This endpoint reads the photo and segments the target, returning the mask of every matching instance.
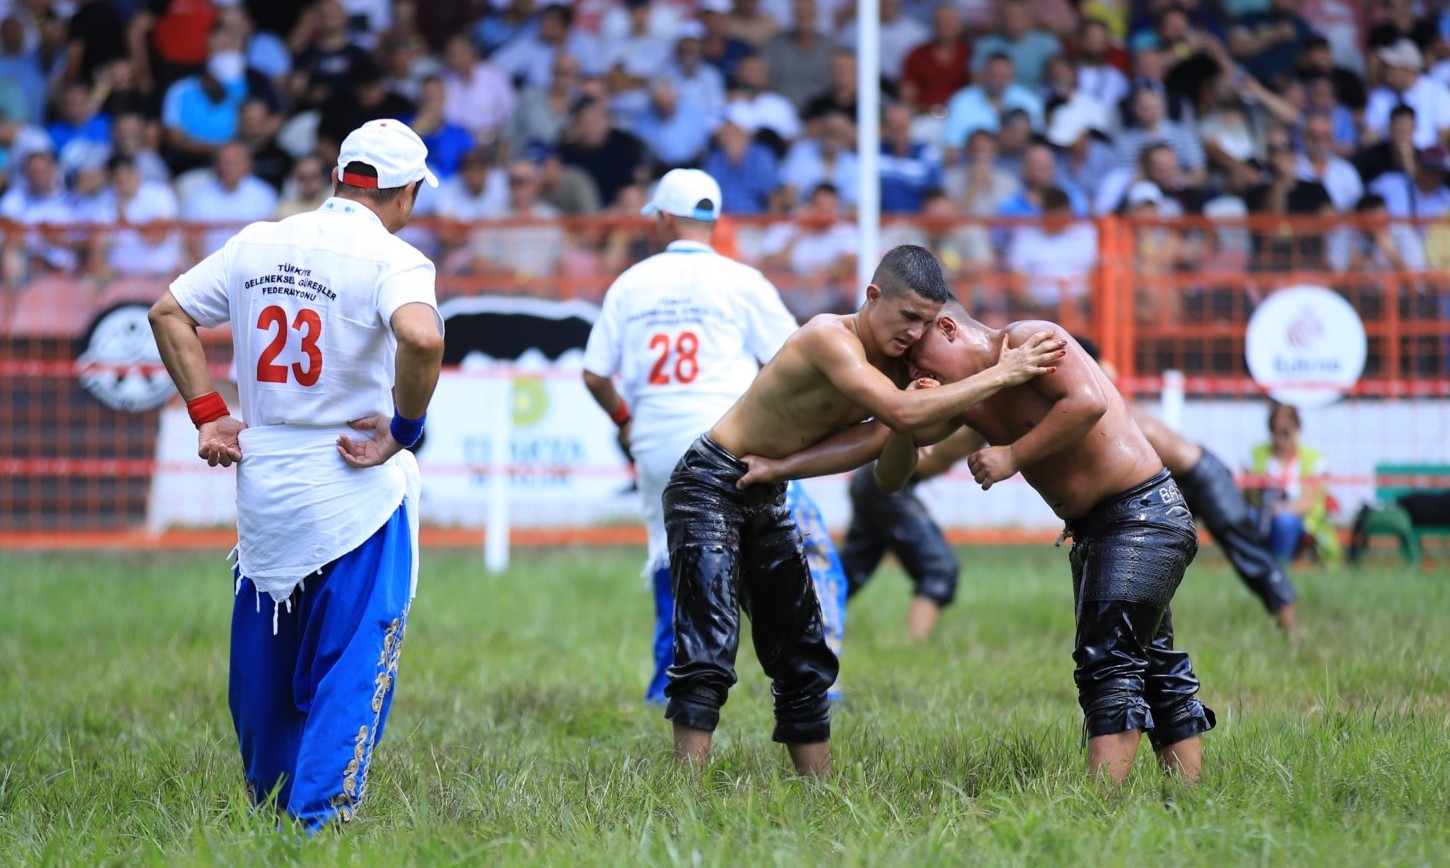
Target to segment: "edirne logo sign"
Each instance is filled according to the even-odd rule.
[[[1366,363],[1367,343],[1362,320],[1350,304],[1341,296],[1327,288],[1303,285],[1283,288],[1273,293],[1255,310],[1249,322],[1246,338],[1246,359],[1251,377],[1277,401],[1301,407],[1323,406],[1332,403],[1357,383]]]
[[[109,309],[100,315],[89,330],[85,349],[77,359],[78,381],[93,397],[112,409],[134,412],[144,412],[161,406],[173,390],[173,384],[163,365],[148,319],[148,306],[138,303],[125,303]]]

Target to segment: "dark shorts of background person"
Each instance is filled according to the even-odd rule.
[[[1192,515],[1166,469],[1143,483],[1099,503],[1088,515],[1067,523],[1074,540],[1071,555],[1077,623],[1074,678],[1078,688],[1086,736],[1095,737],[1142,729],[1148,731],[1155,750],[1212,729],[1216,718],[1196,697],[1199,683],[1186,652],[1173,650],[1173,629],[1169,603],[1198,547]]]
[[[739,641],[741,609],[750,617],[753,645],[763,670],[772,680],[776,722],[772,739],[789,745],[827,742],[830,732],[828,691],[838,675],[838,660],[825,641],[820,605],[796,527],[786,504],[785,485],[755,485],[740,491],[735,484],[748,468],[705,434],[682,457],[664,490],[663,501],[675,598],[674,663],[668,671],[666,718],[681,725],[712,732],[736,676],[734,664]]]
[[[958,585],[959,565],[954,553],[922,501],[916,496],[914,483],[898,492],[885,493],[876,485],[872,464],[857,470],[851,480],[849,489],[853,512],[847,535],[841,550],[841,561],[847,577],[848,597],[853,596],[868,582],[887,552],[894,553],[914,585],[914,593],[944,607],[953,603]]]
[[[1205,448],[1199,461],[1183,476],[1175,477],[1188,507],[1194,514],[1202,517],[1215,542],[1220,546],[1245,585],[1259,598],[1271,614],[1297,599],[1296,592],[1286,573],[1267,548],[1249,507],[1228,468],[1211,452]]]

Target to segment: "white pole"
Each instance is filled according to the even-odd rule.
[[[1163,383],[1161,397],[1161,414],[1163,422],[1176,431],[1182,430],[1185,401],[1185,377],[1182,371],[1171,369],[1163,371]]]
[[[857,218],[859,235],[857,280],[858,302],[864,301],[866,288],[879,261],[880,231],[879,145],[880,97],[879,85],[880,67],[880,35],[879,0],[857,0],[858,43],[858,124],[857,152],[859,169]]]
[[[513,404],[513,381],[511,373],[497,372],[485,380],[484,410],[486,419],[490,420],[491,433],[487,453],[487,472],[488,480],[484,558],[486,571],[499,574],[508,568],[510,552],[510,524],[509,501],[511,478],[509,461]]]

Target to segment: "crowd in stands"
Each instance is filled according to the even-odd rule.
[[[0,0],[0,218],[30,227],[105,224],[109,233],[9,228],[3,277],[12,284],[44,271],[169,277],[221,245],[237,223],[289,215],[323,202],[341,138],[368,118],[401,117],[423,135],[442,188],[419,196],[419,214],[439,219],[408,231],[446,275],[491,275],[514,287],[554,274],[616,272],[648,246],[648,235],[556,218],[637,214],[652,181],[674,166],[700,166],[720,180],[726,215],[780,217],[768,226],[741,220],[739,252],[762,267],[801,279],[789,295],[799,314],[841,306],[833,287],[853,280],[856,236],[849,219],[860,194],[856,142],[858,24],[853,0],[522,0],[298,0]],[[1450,245],[1433,227],[1372,218],[1432,219],[1450,213],[1450,12],[1427,0],[880,0],[880,191],[887,243],[928,242],[957,277],[1006,268],[1022,276],[1022,298],[1043,303],[1083,292],[1099,247],[1091,216],[1365,215],[1366,220],[1335,235],[1285,240],[1244,230],[1157,235],[1141,247],[1153,268],[1272,266],[1277,258],[1296,267],[1397,271],[1450,266]],[[179,232],[171,221],[220,224],[215,231]]]

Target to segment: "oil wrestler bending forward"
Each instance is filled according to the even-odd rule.
[[[676,757],[700,767],[705,764],[721,709],[734,682],[741,609],[749,616],[756,655],[772,683],[776,720],[773,739],[786,745],[798,773],[817,777],[830,771],[828,689],[837,676],[837,662],[823,636],[820,606],[785,498],[785,484],[737,485],[747,468],[740,457],[748,453],[774,459],[802,450],[872,416],[894,430],[909,431],[953,419],[995,391],[1047,372],[1064,345],[1045,332],[987,361],[980,373],[948,387],[903,391],[910,378],[903,356],[928,328],[949,294],[939,263],[925,248],[904,245],[888,252],[875,272],[863,307],[853,315],[816,317],[790,337],[733,407],[683,455],[664,490],[663,502],[675,599],[675,663],[669,670],[666,717],[673,722]]]

